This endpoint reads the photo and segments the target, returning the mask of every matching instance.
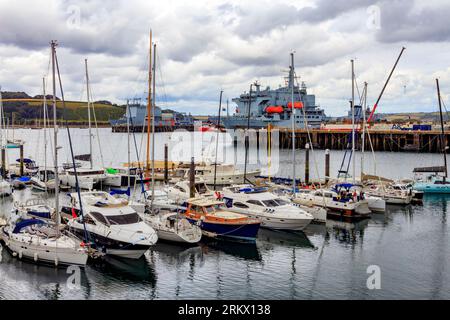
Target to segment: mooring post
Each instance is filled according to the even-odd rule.
[[[4,180],[5,178],[6,180],[6,152],[5,147],[2,147],[1,152],[1,170],[2,170],[1,174]]]
[[[309,184],[309,147],[310,147],[308,143],[306,143],[305,148],[305,183],[308,184]]]
[[[194,157],[191,158],[189,177],[190,194],[190,198],[196,197],[195,196],[195,166]]]
[[[168,181],[168,147],[167,142],[164,146],[164,181],[167,185]]]
[[[325,183],[327,184],[329,180],[330,174],[330,151],[331,150],[327,149],[325,151]]]
[[[20,151],[20,176],[23,176],[24,174],[24,157],[23,148],[23,144],[20,144],[20,149],[19,147]]]

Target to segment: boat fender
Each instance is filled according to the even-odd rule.
[[[19,255],[19,259],[23,258],[22,257],[22,250],[20,250],[19,253],[18,257]]]
[[[34,261],[37,262],[38,260],[38,253],[34,253]]]
[[[13,256],[16,257],[17,256],[17,252],[13,252]]]
[[[56,256],[54,262],[55,266],[58,266],[59,262],[58,258]]]

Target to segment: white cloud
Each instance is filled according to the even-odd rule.
[[[448,29],[444,18],[450,8],[445,1],[430,1],[426,3],[399,1],[389,10],[390,1],[336,1],[332,3],[320,0],[299,1],[293,0],[240,2],[232,0],[183,2],[179,1],[150,2],[143,0],[105,2],[101,1],[0,1],[0,84],[4,90],[25,91],[31,95],[41,94],[41,77],[47,73],[49,54],[48,44],[51,39],[59,40],[58,55],[67,99],[80,99],[85,95],[84,80],[84,59],[89,58],[90,76],[95,99],[106,99],[120,103],[131,97],[146,97],[148,58],[148,34],[151,27],[157,44],[158,58],[157,94],[159,103],[180,111],[216,114],[220,89],[230,99],[247,90],[251,82],[258,79],[262,85],[276,87],[283,82],[284,71],[288,67],[290,50],[295,50],[297,72],[307,84],[311,92],[317,95],[316,99],[329,115],[346,114],[350,92],[350,59],[356,59],[356,69],[359,85],[366,80],[369,84],[369,102],[375,100],[402,45],[407,47],[379,108],[381,112],[417,110],[435,110],[434,76],[442,78],[443,95],[450,90],[450,68]],[[367,29],[367,6],[377,4],[381,10],[381,28],[377,30]]]

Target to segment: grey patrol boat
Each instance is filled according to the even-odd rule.
[[[260,84],[255,83],[251,95],[249,127],[255,129],[264,128],[271,124],[272,127],[285,128],[292,128],[292,123],[291,116],[292,112],[291,91],[291,79],[296,79],[294,68],[290,67],[287,86],[276,89],[267,88],[261,91]],[[296,116],[296,128],[305,128],[304,118],[305,116],[309,127],[320,127],[320,124],[326,120],[326,116],[323,109],[320,109],[315,103],[315,95],[308,94],[306,86],[303,81],[300,86],[294,83],[294,108],[297,109]],[[222,123],[227,129],[246,128],[248,124],[248,113],[250,93],[245,92],[237,98],[231,100],[237,104],[235,113],[231,116],[227,116],[223,118]]]

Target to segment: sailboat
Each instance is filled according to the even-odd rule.
[[[442,110],[440,90],[439,84],[439,80],[436,78],[436,84],[439,108],[440,117],[441,133],[440,141],[443,155],[443,159],[444,165],[440,166],[426,167],[414,168],[413,173],[431,173],[431,175],[427,176],[425,180],[420,179],[415,182],[413,186],[414,190],[421,191],[425,193],[444,194],[450,194],[450,181],[447,181],[448,174],[446,153],[448,148],[445,136],[443,117]],[[443,176],[439,176],[439,173],[443,173]]]
[[[146,211],[141,215],[145,222],[155,229],[160,239],[167,241],[192,244],[199,242],[202,236],[202,232],[199,226],[192,224],[180,214],[178,209],[174,210],[168,206],[166,206],[164,201],[156,208],[154,204],[156,196],[155,191],[155,161],[154,157],[155,137],[155,119],[154,115],[156,100],[155,83],[156,85],[156,44],[153,44],[153,64],[152,61],[152,33],[150,32],[149,86],[148,105],[148,131],[150,134],[150,118],[152,122],[151,129],[152,156],[151,167],[151,190],[144,192],[144,200],[145,206],[150,200],[150,209]],[[149,151],[150,136],[147,135],[147,176],[148,174],[150,149]],[[146,197],[149,192],[149,199]],[[126,113],[129,114],[129,109]],[[130,159],[128,164],[130,166]],[[151,91],[153,95],[151,96]]]
[[[59,200],[57,196],[55,198],[55,220],[52,222],[48,222],[41,219],[32,218],[21,216],[17,212],[12,212],[6,225],[0,229],[0,237],[8,249],[16,257],[20,259],[28,259],[37,263],[48,263],[56,266],[63,265],[86,265],[88,258],[88,254],[87,249],[82,242],[64,230],[64,226],[60,226]],[[56,81],[55,77],[56,49],[56,41],[51,42],[52,53],[53,87],[54,138],[55,168],[55,180],[58,181],[58,174],[57,170],[58,162],[56,107]],[[58,196],[59,190],[59,186],[56,182],[56,193]]]

